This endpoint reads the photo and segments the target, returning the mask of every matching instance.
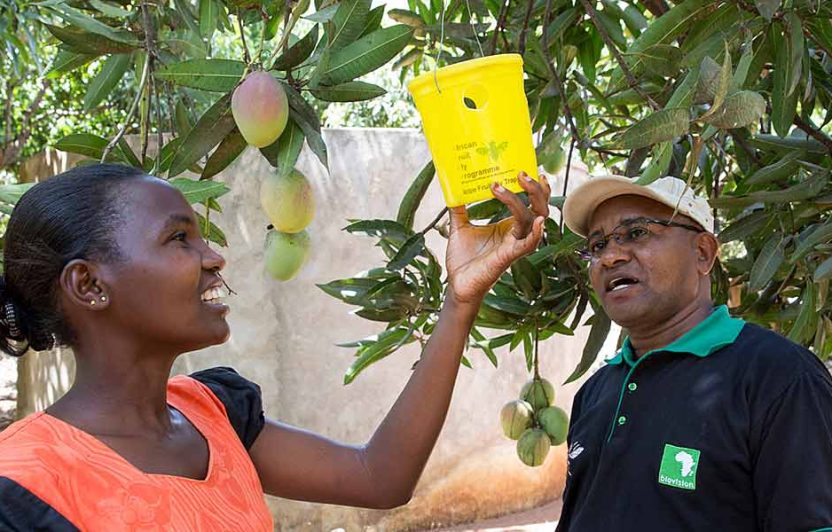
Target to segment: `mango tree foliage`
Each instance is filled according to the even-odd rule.
[[[832,304],[828,299],[832,265],[832,188],[830,184],[832,93],[832,4],[813,1],[722,1],[702,0],[626,2],[607,0],[453,1],[447,3],[410,0],[408,9],[390,10],[389,17],[414,29],[414,38],[396,62],[404,77],[431,70],[438,63],[445,65],[496,53],[521,53],[524,59],[525,85],[540,164],[553,173],[578,154],[594,168],[635,178],[644,185],[666,175],[678,176],[710,200],[718,220],[723,259],[713,273],[713,296],[717,303],[729,302],[735,314],[774,329],[811,349],[825,361],[832,351]],[[500,347],[521,351],[530,371],[537,366],[536,343],[557,335],[571,335],[579,325],[592,325],[582,357],[567,382],[580,378],[593,364],[610,331],[610,322],[588,284],[587,267],[576,255],[583,241],[563,226],[548,219],[544,244],[534,254],[515,263],[485,298],[468,343],[497,367]],[[436,322],[443,292],[442,269],[425,243],[425,232],[447,229],[440,221],[422,229],[413,227],[415,213],[435,173],[429,162],[403,197],[396,220],[358,220],[344,228],[349,233],[374,238],[389,260],[365,273],[321,286],[327,293],[357,307],[356,315],[385,324],[383,333],[345,346],[356,348],[356,359],[344,378],[348,383],[362,370],[411,341],[425,342]],[[495,200],[469,206],[470,219],[493,222],[509,215]],[[562,207],[566,186],[550,200],[554,208]]]

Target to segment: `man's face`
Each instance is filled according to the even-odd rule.
[[[591,259],[589,270],[591,283],[611,319],[626,329],[651,327],[663,323],[699,298],[710,285],[702,282],[703,273],[706,277],[711,265],[703,268],[702,251],[698,245],[698,238],[707,238],[704,234],[682,228],[642,222],[646,219],[664,220],[693,225],[693,221],[682,215],[673,216],[673,210],[662,204],[641,196],[619,196],[602,203],[594,212],[589,225],[588,246],[596,249],[596,256]],[[636,237],[631,241],[620,244],[607,236],[614,231],[621,235]],[[634,227],[642,230],[630,232]]]

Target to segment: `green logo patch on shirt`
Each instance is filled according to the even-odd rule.
[[[696,475],[699,463],[700,451],[698,450],[665,444],[659,474],[658,483],[682,489],[692,490],[696,490]]]

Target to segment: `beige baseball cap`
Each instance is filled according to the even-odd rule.
[[[612,198],[623,195],[634,195],[646,197],[663,204],[692,219],[709,232],[714,232],[714,219],[707,200],[694,194],[693,190],[682,180],[672,176],[661,178],[648,185],[637,185],[634,179],[613,175],[593,177],[569,193],[566,198],[563,209],[564,220],[569,229],[581,236],[587,236],[592,215],[599,205]]]

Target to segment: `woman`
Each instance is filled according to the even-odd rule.
[[[482,298],[511,262],[536,248],[548,210],[549,184],[520,176],[532,207],[527,209],[516,195],[496,185],[493,194],[509,207],[513,217],[483,228],[469,224],[464,207],[451,209],[451,231],[447,250],[448,290],[438,323],[408,384],[367,445],[349,446],[264,418],[258,387],[226,367],[168,379],[172,365],[178,355],[224,342],[229,335],[222,277],[224,259],[203,241],[192,209],[178,190],[162,180],[120,165],[82,166],[36,185],[21,198],[11,216],[5,238],[5,271],[0,288],[0,348],[14,356],[59,345],[71,345],[76,359],[76,380],[68,393],[45,411],[27,417],[0,433],[0,528],[4,530],[272,530],[273,523],[262,493],[299,500],[388,509],[408,502],[445,419],[464,344]]]

